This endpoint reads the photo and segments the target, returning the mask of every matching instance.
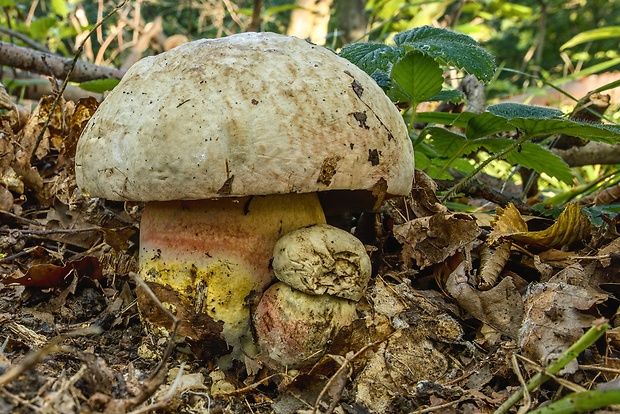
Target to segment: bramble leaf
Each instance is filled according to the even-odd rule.
[[[514,165],[520,165],[526,168],[532,169],[540,173],[544,173],[568,184],[572,183],[573,177],[569,167],[562,158],[540,145],[532,143],[526,142],[521,145],[519,149],[510,152],[504,157],[506,161]],[[502,138],[489,138],[476,140],[489,151],[496,153],[514,144],[514,140]]]
[[[338,55],[348,60],[370,75],[378,71],[389,74],[394,63],[407,53],[403,48],[396,48],[384,44],[376,43],[355,43],[344,46]]]
[[[421,102],[425,101],[441,92],[443,80],[443,72],[436,61],[429,57],[417,52],[410,52],[397,62],[392,69],[391,76],[395,87],[412,103],[414,107]]]
[[[424,26],[399,33],[394,38],[395,44],[408,50],[416,50],[428,55],[443,64],[452,65],[469,73],[486,83],[493,78],[496,68],[493,55],[479,45],[474,39],[469,36],[444,29],[427,26]]]

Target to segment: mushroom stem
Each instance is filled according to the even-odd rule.
[[[217,321],[223,321],[222,335],[230,347],[234,347],[233,356],[241,356],[240,351],[251,352],[252,341],[249,306],[246,300],[252,293],[261,294],[274,278],[270,263],[275,243],[284,234],[304,226],[326,222],[316,193],[229,198],[213,200],[149,202],[144,210],[141,223],[140,250],[140,274],[144,280],[174,293],[161,301],[186,320],[185,327],[180,333],[185,336],[201,336],[188,321],[192,319],[189,315],[205,314]],[[154,326],[162,324],[149,320]],[[150,315],[143,315],[148,321]]]

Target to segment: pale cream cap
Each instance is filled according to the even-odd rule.
[[[143,59],[130,68],[120,83],[103,102],[86,127],[78,143],[75,161],[77,182],[85,195],[116,200],[186,200],[222,197],[357,189],[361,190],[384,189],[388,195],[404,195],[410,192],[414,172],[413,149],[401,114],[371,77],[351,63],[327,49],[296,38],[269,33],[244,33],[224,38],[190,42],[156,56]]]

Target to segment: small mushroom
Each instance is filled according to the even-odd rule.
[[[75,165],[77,184],[85,196],[147,202],[140,226],[140,273],[166,306],[183,319],[181,335],[197,341],[213,337],[213,322],[221,323],[221,334],[236,356],[252,352],[249,297],[261,294],[275,278],[269,266],[275,243],[284,233],[312,224],[326,222],[318,194],[349,194],[345,199],[355,199],[360,193],[372,199],[409,194],[414,177],[413,149],[401,114],[371,77],[351,63],[324,48],[296,38],[269,33],[244,33],[224,38],[188,42],[158,56],[144,58],[131,67],[116,88],[104,100],[83,131],[76,149]],[[143,316],[155,326],[170,326],[147,307],[145,295],[138,296]]]
[[[311,295],[295,289],[282,282],[277,282],[265,291],[253,316],[255,330],[259,346],[268,354],[270,358],[284,366],[291,368],[299,368],[304,365],[316,362],[325,352],[328,345],[340,328],[348,325],[354,320],[356,313],[354,302],[328,295]]]
[[[296,289],[306,293],[318,295],[326,294],[356,301],[361,298],[370,278],[372,269],[370,259],[362,242],[350,233],[326,224],[319,224],[289,232],[277,241],[275,246],[272,266],[276,277],[281,281]]]
[[[340,328],[351,323],[355,316],[355,302],[361,298],[371,275],[371,261],[361,241],[345,231],[329,225],[318,224],[292,231],[279,239],[275,246],[273,263],[274,273],[280,281],[268,289],[261,299],[253,316],[254,328],[259,346],[272,359],[285,366],[296,368],[319,359]]]

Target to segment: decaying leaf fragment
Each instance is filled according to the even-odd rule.
[[[466,271],[467,261],[463,260],[447,278],[445,289],[457,302],[475,318],[489,325],[498,331],[512,338],[517,338],[524,312],[522,299],[511,277],[504,277],[497,286],[485,291],[481,291],[470,285]]]
[[[495,285],[500,276],[501,272],[508,261],[510,257],[512,244],[510,240],[503,240],[496,246],[491,246],[484,244],[480,246],[480,267],[478,287],[481,290],[489,290]]]
[[[555,359],[575,342],[583,333],[585,328],[590,326],[596,317],[582,312],[587,310],[596,304],[606,300],[606,296],[585,287],[570,285],[563,282],[549,282],[530,285],[525,296],[525,317],[519,333],[518,343],[528,357],[544,365]],[[578,366],[577,360],[572,360],[564,369],[563,373],[574,373]]]
[[[466,214],[441,212],[429,217],[418,218],[394,227],[394,234],[399,243],[403,244],[402,256],[406,265],[410,267],[413,262],[421,268],[444,262],[449,257],[476,239],[481,231],[476,222],[472,217]]]

